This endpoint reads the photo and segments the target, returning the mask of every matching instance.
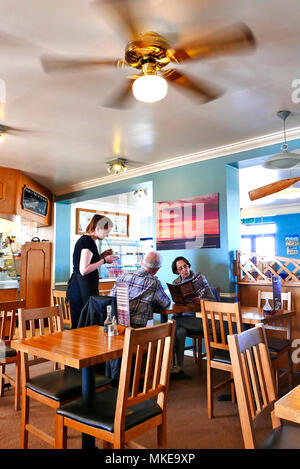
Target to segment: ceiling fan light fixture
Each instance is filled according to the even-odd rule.
[[[289,152],[288,153],[285,149],[284,151],[271,157],[264,163],[263,167],[267,169],[289,169],[296,166],[300,163],[300,155],[295,153]]]
[[[153,103],[163,99],[166,96],[168,88],[166,80],[162,77],[154,74],[148,75],[143,75],[135,80],[132,86],[133,95],[137,100],[148,103]]]

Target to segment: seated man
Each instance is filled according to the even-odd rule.
[[[185,312],[172,316],[176,321],[176,325],[174,343],[177,365],[171,373],[171,378],[184,379],[190,379],[190,377],[184,373],[183,368],[185,344],[186,336],[190,333],[203,333],[202,319],[195,317],[195,312]],[[190,269],[191,265],[187,259],[179,255],[172,263],[172,272],[180,275],[173,281],[174,285],[191,279],[195,275]],[[202,275],[203,288],[198,298],[194,298],[196,302],[200,298],[205,298],[215,300],[214,295],[204,275]]]
[[[141,268],[134,272],[130,273],[124,273],[118,277],[117,281],[128,283],[129,291],[130,323],[131,327],[136,328],[146,327],[148,320],[153,319],[153,313],[165,308],[170,304],[170,299],[166,294],[159,279],[155,275],[161,267],[162,260],[160,254],[155,251],[151,251],[144,256],[142,263]],[[110,293],[111,296],[116,296],[116,283]]]

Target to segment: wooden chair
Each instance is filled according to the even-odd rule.
[[[188,338],[192,339],[192,345],[187,346],[186,345],[185,350],[193,350],[193,354],[194,362],[198,364],[198,374],[202,376],[202,360],[206,355],[207,354],[202,352],[202,342],[204,339],[204,335],[201,333],[192,333],[192,332],[187,335]],[[211,288],[215,296],[216,301],[220,301],[220,288],[212,287]]]
[[[0,376],[0,397],[4,397],[4,385],[6,381],[12,385],[15,389],[15,397],[14,406],[16,411],[20,409],[20,392],[21,388],[20,383],[20,354],[10,347],[11,340],[18,337],[15,337],[16,322],[18,317],[18,310],[26,306],[25,300],[18,301],[1,302],[0,305]],[[13,378],[5,372],[5,367],[10,364],[15,364],[15,377]]]
[[[262,449],[300,449],[300,427],[292,426],[282,426],[280,419],[275,416],[274,409],[274,405],[276,401],[276,392],[274,382],[274,377],[269,354],[264,328],[261,324],[242,333],[228,336],[228,341],[231,359],[239,413],[245,449],[254,449],[258,447]],[[269,416],[272,424],[272,429],[269,433],[258,446],[256,429],[258,425],[259,419],[263,416]],[[264,428],[266,423],[264,418]]]
[[[288,376],[289,389],[293,389],[293,365],[291,357],[292,353],[291,341],[292,323],[291,325],[292,318],[287,318],[284,320],[276,320],[271,316],[265,324],[265,330],[268,342],[269,352],[279,360],[272,361],[275,373],[275,379],[277,394],[278,396],[279,388],[279,380],[287,374]],[[292,309],[292,303],[291,292],[282,292],[281,297],[282,305],[283,309],[290,310]],[[262,300],[269,299],[272,304],[273,298],[273,292],[267,291],[262,291],[258,290],[258,307],[263,307],[264,303]],[[284,370],[280,371],[280,358],[285,355],[286,357],[288,368]]]
[[[77,397],[81,394],[81,375],[80,371],[69,368],[54,371],[42,374],[31,378],[30,373],[32,366],[49,361],[42,358],[33,357],[30,361],[27,353],[21,352],[22,388],[21,442],[21,449],[28,449],[28,432],[32,433],[54,447],[57,434],[57,422],[55,426],[55,438],[30,423],[29,422],[30,399],[34,399],[56,410],[61,404],[69,401]],[[31,309],[21,309],[19,315],[19,334],[21,339],[28,337],[43,335],[61,331],[63,330],[63,319],[61,305]],[[106,387],[112,380],[101,375],[95,375],[96,388]],[[36,321],[39,325],[39,329],[36,328]],[[29,323],[29,328],[27,331],[27,323]]]
[[[89,402],[85,402],[81,399],[61,407],[57,410],[59,430],[59,448],[67,448],[67,428],[69,427],[103,440],[105,448],[112,446],[116,449],[124,448],[125,443],[134,447],[133,438],[153,428],[157,427],[158,448],[166,448],[167,444],[166,417],[166,408],[169,384],[169,380],[174,334],[175,322],[169,319],[168,323],[140,329],[126,328],[119,386],[118,390],[111,388],[95,395]],[[142,360],[145,351],[147,355],[146,366],[142,390],[140,384]],[[133,376],[132,385],[129,393],[131,376]],[[154,374],[151,373],[154,365]]]
[[[53,289],[52,292],[53,301],[53,305],[61,305],[62,310],[63,318],[64,329],[71,329],[72,327],[72,322],[71,307],[70,303],[66,300],[66,291],[62,291]]]
[[[231,389],[232,401],[235,401],[234,389],[232,373],[232,365],[230,361],[229,350],[226,335],[234,333],[234,325],[235,323],[237,332],[242,332],[242,321],[239,303],[227,303],[207,301],[201,300],[201,310],[205,342],[207,362],[207,394],[208,418],[212,418],[214,413],[213,404],[213,393],[226,385],[231,384]],[[216,385],[213,382],[213,369],[228,371],[230,374],[230,378]]]

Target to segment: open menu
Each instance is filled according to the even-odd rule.
[[[116,293],[118,317],[118,324],[127,327],[131,326],[130,325],[130,316],[129,301],[129,297],[128,284],[124,282],[116,282]]]
[[[281,296],[281,277],[279,276],[273,276],[272,279],[273,300],[274,310],[275,312],[282,309]]]
[[[184,304],[191,303],[194,297],[202,297],[205,290],[205,286],[204,286],[201,273],[199,273],[191,279],[186,281],[179,284],[171,284],[167,283],[172,299],[175,303]]]

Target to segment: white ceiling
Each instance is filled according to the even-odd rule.
[[[286,124],[288,129],[300,127],[300,105],[291,102],[291,82],[300,76],[299,64],[300,48],[300,0],[177,0],[137,0],[142,10],[140,14],[148,30],[155,30],[176,42],[195,32],[242,21],[251,28],[258,42],[258,48],[254,54],[180,64],[180,69],[195,77],[206,79],[226,89],[226,93],[216,101],[200,106],[187,96],[170,87],[166,99],[153,105],[138,103],[130,110],[113,110],[101,106],[105,98],[119,88],[129,71],[106,67],[71,74],[47,75],[42,69],[39,58],[43,54],[61,54],[73,57],[122,58],[126,40],[112,19],[94,8],[90,0],[0,0],[0,78],[6,82],[6,110],[4,124],[32,129],[33,132],[16,136],[7,135],[0,148],[0,165],[20,169],[41,182],[56,193],[61,193],[68,186],[106,176],[105,162],[118,153],[141,164],[146,165],[278,132],[283,128],[275,112],[284,108],[293,111]],[[1,37],[1,32],[14,36],[18,40],[9,42]]]

